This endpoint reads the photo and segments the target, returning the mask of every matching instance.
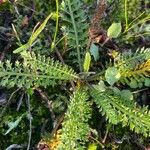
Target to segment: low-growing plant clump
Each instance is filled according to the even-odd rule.
[[[150,29],[149,1],[145,0],[100,0],[96,2],[92,0],[80,0],[30,1],[15,0],[17,1],[4,1],[0,2],[0,40],[1,44],[0,65],[0,84],[1,88],[0,93],[0,149],[35,149],[42,150],[46,149],[55,150],[74,150],[127,149],[149,149],[150,143],[150,114],[149,110],[150,86],[150,37],[149,33]]]

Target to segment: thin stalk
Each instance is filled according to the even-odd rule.
[[[104,143],[102,143],[91,135],[89,137],[92,139],[99,145],[103,148],[106,147],[102,144]]]
[[[136,26],[138,26],[140,24],[146,23],[145,22],[150,20],[150,16],[147,17],[141,20],[135,24],[134,24],[126,30],[124,31],[127,32]]]
[[[36,91],[38,91],[38,93],[39,93],[41,97],[47,105],[48,108],[50,112],[52,121],[53,123],[53,128],[55,125],[54,126],[55,123],[55,119],[56,121],[55,117],[56,119],[55,114],[52,107],[52,100],[49,100],[49,98],[47,94],[43,91],[41,90],[43,89],[37,88],[36,87]]]
[[[124,12],[126,25],[125,30],[125,32],[128,28],[128,17],[127,4],[127,0],[124,1],[124,5],[125,11]]]
[[[22,44],[18,34],[14,25],[15,24],[11,24],[12,26],[12,28],[18,41],[18,45],[21,46],[22,46]]]
[[[6,105],[5,105],[0,114],[0,122],[6,110],[10,104],[11,102],[11,100],[15,93],[16,93],[22,88],[19,88],[13,92],[12,93],[9,98]]]
[[[80,72],[82,72],[81,58],[80,50],[79,46],[79,42],[77,29],[76,24],[74,18],[74,17],[71,6],[70,0],[68,0],[68,5],[69,9],[72,22],[75,34],[76,43],[76,47],[78,56],[78,61]]]
[[[30,150],[31,139],[32,135],[32,119],[31,110],[30,101],[30,97],[28,93],[27,96],[27,103],[28,109],[29,123],[29,132],[28,143],[27,150]]]
[[[131,22],[130,24],[129,22],[128,29],[124,29],[126,30],[122,33],[125,33],[129,31],[132,27],[133,26],[138,23],[135,22],[145,13],[145,11],[143,12],[139,15],[132,21]],[[139,21],[138,20],[138,22],[139,22]],[[134,25],[134,23],[135,23],[135,24]]]
[[[148,88],[146,88],[139,90],[131,92],[134,94],[142,92],[146,90],[148,90]]]
[[[103,141],[102,139],[102,143],[105,143],[108,135],[109,129],[111,128],[111,124],[110,123],[107,127],[105,135]]]
[[[145,12],[146,11],[143,12],[139,15],[132,21],[131,22],[130,24],[129,22],[129,26],[130,26],[140,18]]]
[[[102,70],[101,72],[91,76],[86,79],[88,82],[91,81],[100,80],[101,79],[102,81],[105,71],[106,70]]]
[[[54,38],[51,45],[51,51],[53,51],[55,46],[56,38],[58,33],[58,29],[59,17],[59,7],[58,0],[56,0],[56,24],[55,29]]]
[[[63,37],[58,40],[54,46],[54,49],[66,36],[65,34]]]
[[[56,43],[54,48],[55,48],[56,53],[58,57],[62,63],[63,64],[65,65],[65,63],[61,54],[57,48],[57,44],[67,36],[64,36]],[[72,81],[70,81],[71,84],[74,90],[75,87],[74,82]],[[49,35],[48,37],[51,42],[51,36]]]
[[[5,73],[4,71],[2,75],[4,76],[8,76],[6,75],[11,76],[19,76],[34,77],[42,78],[57,79],[61,79],[61,78],[57,76],[43,75],[45,74],[41,75],[43,74],[39,74],[25,73],[15,72],[5,71]],[[79,79],[79,77],[75,75],[71,74],[71,75],[68,73],[63,71],[60,73],[63,73],[67,75],[70,75],[72,78]],[[69,80],[71,79],[67,79],[65,80]],[[62,69],[57,69],[60,70]]]
[[[133,38],[142,37],[140,36],[150,35],[150,33],[148,32],[140,34],[135,35],[137,34],[132,34],[128,37],[126,38],[128,39]]]

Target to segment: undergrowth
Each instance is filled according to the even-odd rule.
[[[40,150],[47,148],[54,150],[82,150],[86,149],[90,150],[103,149],[133,149],[137,148],[140,149],[148,147],[150,134],[150,115],[149,108],[150,66],[149,27],[148,23],[150,18],[148,7],[148,1],[138,1],[134,0],[131,2],[127,0],[122,1],[102,0],[97,3],[90,1],[73,0],[51,1],[42,2],[37,0],[31,2],[18,0],[13,2],[8,1],[4,1],[1,6],[1,13],[7,12],[13,18],[9,21],[4,21],[5,17],[1,15],[0,23],[4,24],[0,29],[1,41],[3,50],[0,57],[0,84],[1,88],[0,101],[0,128],[0,140],[1,138],[0,148],[5,149],[13,148],[32,149],[36,148]],[[116,12],[116,7],[123,8]],[[92,15],[91,10],[94,12],[93,17],[88,17]],[[97,9],[93,7],[96,5]]]

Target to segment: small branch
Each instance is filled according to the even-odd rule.
[[[103,149],[104,147],[104,146],[100,141],[95,138],[91,136],[89,136],[89,137],[99,144]]]
[[[124,9],[125,21],[126,23],[125,32],[128,28],[128,18],[127,5],[127,0],[124,0],[124,7],[125,11]]]
[[[65,63],[62,56],[56,46],[54,48],[58,57],[62,64],[66,64]],[[70,81],[70,83],[73,89],[75,88],[74,82]],[[50,35],[48,37],[49,41],[52,41],[52,39]]]
[[[145,89],[142,89],[132,92],[133,94],[145,91],[146,90],[148,90],[148,88],[143,88]]]
[[[28,93],[27,96],[27,100],[28,112],[29,126],[29,134],[28,143],[27,150],[30,150],[31,139],[32,135],[32,117],[31,112],[30,101],[30,97]]]
[[[102,141],[102,143],[105,143],[107,138],[109,129],[107,128],[104,138]]]
[[[21,95],[21,96],[17,105],[17,110],[18,112],[20,108],[22,103],[23,98],[25,93],[23,92]]]
[[[42,136],[45,131],[45,128],[49,120],[50,119],[46,119],[45,121],[44,119],[44,122],[42,122],[41,132],[40,132]]]
[[[103,141],[102,139],[102,143],[105,143],[108,135],[109,129],[110,129],[112,125],[110,123],[107,127],[105,135]]]
[[[1,119],[5,112],[8,106],[10,105],[12,97],[13,97],[15,93],[19,91],[21,88],[19,88],[13,92],[10,96],[7,102],[7,103],[2,110],[0,116],[0,122],[1,120]]]
[[[52,136],[56,133],[58,129],[64,118],[65,114],[64,112],[57,120],[55,128],[52,130],[51,135]]]
[[[19,145],[17,144],[14,144],[10,145],[10,146],[6,148],[6,150],[19,149],[23,149],[28,145],[23,144]]]
[[[65,63],[58,49],[55,47],[56,51],[56,53],[62,63],[65,64]],[[73,89],[75,89],[75,86],[73,81],[70,81],[70,83]]]
[[[100,141],[92,136],[92,135],[93,134],[89,135],[90,136],[88,137],[92,139],[99,144],[102,148],[104,148],[104,144]],[[95,134],[91,129],[91,134],[92,132],[95,136]]]
[[[134,143],[142,150],[148,150],[145,146],[138,141],[137,140],[136,138],[133,142]]]
[[[41,97],[45,102],[46,103],[51,114],[51,118],[54,124],[55,120],[55,115],[52,108],[51,103],[52,105],[52,101],[50,101],[46,93],[43,92],[40,88],[36,88],[36,90],[40,95]],[[53,128],[55,126],[53,123]]]
[[[58,31],[59,15],[59,9],[58,0],[54,0],[56,1],[56,25],[55,29],[54,38],[51,45],[51,51],[55,50],[54,49],[55,43],[56,43],[56,39]]]
[[[65,64],[65,63],[58,49],[56,47],[55,49],[56,53],[58,57],[63,64]]]
[[[6,54],[11,46],[11,42],[10,41],[6,42],[8,43],[5,47],[3,51],[3,52],[0,53],[0,61],[3,61],[5,57]]]

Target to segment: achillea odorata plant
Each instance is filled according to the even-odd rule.
[[[85,13],[82,7],[82,2],[78,0],[64,0],[62,3],[64,16],[62,16],[65,21],[66,36],[68,40],[68,46],[74,50],[78,57],[76,58],[80,72],[76,73],[73,69],[66,64],[66,65],[52,59],[37,54],[32,52],[27,52],[23,48],[19,53],[23,59],[14,63],[7,61],[0,63],[0,76],[1,80],[0,85],[7,88],[16,86],[19,87],[24,87],[25,89],[39,87],[39,86],[47,88],[47,86],[61,86],[62,81],[67,83],[71,81],[75,84],[73,91],[67,93],[72,95],[68,104],[68,105],[62,126],[59,144],[56,149],[63,150],[80,150],[87,149],[87,145],[90,143],[89,138],[91,125],[93,104],[98,108],[101,115],[105,116],[106,123],[116,125],[121,122],[122,127],[128,127],[135,132],[141,134],[146,137],[150,137],[150,114],[147,107],[139,108],[136,104],[136,100],[132,92],[132,88],[135,88],[145,86],[150,87],[150,48],[145,48],[139,49],[135,52],[129,51],[117,54],[114,58],[112,62],[107,64],[102,72],[97,72],[93,69],[94,75],[90,74],[93,68],[90,68],[91,55],[88,51],[87,54],[85,49],[87,23],[85,21]],[[83,64],[83,59],[81,56],[81,50],[86,53],[84,65]],[[72,55],[68,57],[72,62]]]

